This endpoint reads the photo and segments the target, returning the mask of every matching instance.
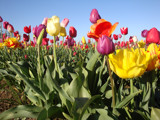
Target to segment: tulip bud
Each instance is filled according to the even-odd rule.
[[[84,35],[82,38],[82,43],[85,44],[86,44],[86,41]]]
[[[121,34],[126,35],[128,34],[128,27],[122,27],[121,29],[120,27]]]
[[[117,36],[120,38],[123,36],[120,34]]]
[[[69,21],[69,19],[68,18],[64,18],[66,19],[62,19],[64,20],[60,23],[61,27],[65,27],[64,28],[68,25]]]
[[[46,26],[47,26],[47,22],[48,18],[44,18],[43,22],[41,23]]]
[[[143,37],[147,37],[148,31],[149,30],[143,30],[141,33],[142,38]]]
[[[0,17],[0,22],[3,22],[3,20],[1,16]]]
[[[96,21],[99,19],[101,19],[101,17],[98,12],[97,9],[92,9],[90,16],[90,22],[94,24],[98,22]]]
[[[14,29],[12,25],[10,24],[8,24],[7,27],[7,29],[9,33],[13,33],[14,31]]]
[[[37,40],[37,44],[40,45],[41,45],[44,32],[44,30],[43,28],[39,35]]]
[[[70,38],[71,37],[76,37],[77,35],[77,31],[72,25],[69,29]]]
[[[25,26],[24,28],[24,32],[29,34],[31,31],[31,24],[29,27]]]
[[[118,35],[114,34],[113,35],[114,40],[118,40]]]
[[[29,36],[27,34],[23,34],[23,40],[26,42],[30,41],[29,40]]]
[[[10,24],[6,21],[4,21],[3,24],[4,29],[7,29],[7,25]]]
[[[100,54],[105,55],[107,55],[114,52],[115,51],[115,47],[113,42],[110,37],[109,37],[105,35],[101,35],[103,36],[99,38],[97,45],[97,50]]]
[[[65,27],[61,27],[60,34],[60,36],[65,37],[66,35],[66,31]]]
[[[17,31],[14,32],[14,37],[18,36],[16,35],[20,33]]]
[[[138,42],[137,36],[133,36],[132,39],[133,39],[134,43]]]
[[[150,43],[159,43],[160,39],[159,31],[155,28],[153,28],[149,30],[146,38],[146,42],[147,44]]]

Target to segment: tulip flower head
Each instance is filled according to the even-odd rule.
[[[148,33],[148,29],[147,31],[146,29],[142,31],[141,34],[142,37],[146,38]]]
[[[61,27],[65,27],[64,28],[68,25],[69,21],[69,19],[68,18],[64,18],[66,19],[62,19],[64,20],[60,23]]]
[[[149,30],[147,34],[146,41],[147,44],[152,43],[156,43],[157,45],[160,41],[160,36],[159,31],[155,28],[153,26],[153,28]]]
[[[48,44],[49,38],[43,38],[42,41],[42,45],[43,45],[47,46]]]
[[[10,23],[6,21],[4,21],[3,24],[4,29],[7,29],[7,25]]]
[[[31,34],[31,24],[29,27],[25,26],[24,28],[24,32],[29,34],[30,32]]]
[[[44,38],[46,38],[47,37],[46,26],[42,24],[40,24],[37,28],[37,26],[32,28],[34,29],[32,31],[36,38],[37,39],[43,29],[44,29],[43,39]]]
[[[138,42],[137,36],[133,36],[132,39],[134,42],[134,43]]]
[[[87,33],[87,36],[90,38],[94,38],[97,42],[100,36],[101,37],[103,36],[101,35],[105,35],[109,37],[110,37],[113,32],[117,26],[118,24],[118,22],[117,22],[113,25],[109,22],[104,19],[100,19],[96,21],[98,22],[96,23],[92,25],[91,24],[90,31],[91,32]]]
[[[44,20],[42,22],[43,25],[47,26],[47,24],[48,18],[44,18]]]
[[[0,17],[0,22],[3,22],[3,20],[1,16]]]
[[[123,36],[120,34],[117,36],[120,38]]]
[[[99,14],[97,9],[92,9],[90,16],[90,22],[94,24],[98,22],[96,21],[102,18],[101,17]]]
[[[77,31],[72,25],[69,29],[69,33],[70,37],[74,38],[75,37],[77,36]]]
[[[101,35],[103,36],[99,38],[97,45],[97,50],[100,54],[105,55],[107,55],[114,52],[115,51],[115,47],[113,42],[110,37],[109,37],[105,35]]]
[[[9,33],[13,33],[14,31],[14,27],[10,24],[7,25],[7,30]]]
[[[118,40],[118,35],[114,34],[113,35],[114,40]]]
[[[60,36],[65,37],[66,35],[66,31],[65,27],[61,27],[60,34]]]
[[[29,36],[27,34],[23,34],[23,41],[28,42],[29,40]]]
[[[47,24],[47,28],[46,29],[48,34],[52,36],[57,36],[60,32],[61,28],[59,20],[59,17],[55,16],[52,16],[52,18],[48,18]]]
[[[123,27],[121,28],[120,29],[122,35],[127,35],[128,33],[128,27]]]
[[[85,44],[86,44],[86,41],[84,35],[82,38],[82,43]]]
[[[20,33],[17,31],[14,32],[14,37],[18,36],[16,35]]]

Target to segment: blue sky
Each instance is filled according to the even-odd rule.
[[[42,0],[1,0],[0,3],[1,3],[0,8],[0,16],[4,19],[2,20],[7,21],[13,25],[15,29],[16,30],[20,31],[21,36],[24,32],[22,27],[31,25],[31,29],[37,25],[41,24],[41,21],[42,23],[44,17],[48,17],[49,18],[55,15],[59,17],[61,22],[64,18],[68,18],[70,21],[67,27],[66,26],[67,34],[69,33],[69,28],[70,26],[74,26],[77,30],[77,36],[75,39],[76,41],[80,41],[83,35],[87,40],[87,34],[90,30],[90,26],[92,25],[89,20],[91,10],[95,8],[96,8],[103,19],[105,19],[113,24],[116,22],[119,22],[119,24],[114,32],[114,34],[119,34],[120,32],[120,28],[123,27],[128,27],[128,34],[126,37],[127,40],[131,35],[136,35],[140,41],[142,39],[141,35],[141,31],[144,29],[151,29],[152,27],[156,27],[159,31],[160,29],[160,16],[159,12],[160,0]],[[51,38],[51,36],[47,34],[47,37]]]

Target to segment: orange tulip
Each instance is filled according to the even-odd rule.
[[[118,22],[117,22],[113,25],[109,22],[104,19],[100,19],[96,21],[98,22],[96,23],[92,25],[91,24],[90,31],[87,35],[89,38],[94,38],[97,42],[98,40],[99,39],[97,38],[102,37],[102,35],[105,35],[109,37],[110,37],[110,36],[113,32],[117,26],[118,24]]]

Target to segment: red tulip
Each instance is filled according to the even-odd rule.
[[[7,29],[7,25],[10,23],[6,21],[4,21],[3,24],[4,29]]]
[[[73,55],[74,56],[78,53],[74,52]]]
[[[128,27],[122,27],[121,29],[120,27],[121,34],[126,35],[128,34]]]
[[[0,22],[3,22],[3,20],[1,16],[0,17]]]
[[[50,43],[53,43],[53,39],[52,40],[51,38]]]
[[[23,40],[26,42],[30,41],[29,40],[29,36],[27,34],[23,34]]]
[[[49,39],[50,38],[43,38],[42,41],[42,45],[46,45],[47,47]]]
[[[31,24],[29,27],[25,26],[24,28],[24,32],[29,34],[31,31]]]
[[[72,25],[69,29],[69,34],[71,38],[72,36],[72,38],[77,36],[77,31]]]
[[[88,43],[91,43],[90,39],[88,39]]]
[[[17,33],[18,34],[20,33],[17,31],[14,32],[14,37],[17,37]]]
[[[154,27],[153,28],[149,30],[147,34],[146,41],[147,45],[149,43],[157,43],[158,44],[160,40],[160,35],[158,30]]]
[[[113,35],[114,40],[118,40],[118,35],[114,34]]]
[[[14,27],[10,24],[8,24],[7,27],[7,29],[9,33],[13,33],[14,31]]]
[[[134,37],[132,36],[130,36],[129,41],[129,43],[133,43],[134,42],[132,38]]]

